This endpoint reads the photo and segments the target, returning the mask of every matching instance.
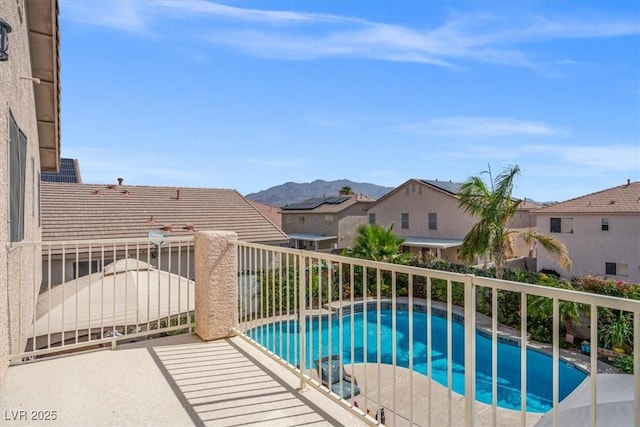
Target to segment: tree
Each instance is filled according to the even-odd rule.
[[[340,195],[353,195],[354,193],[351,187],[349,186],[342,186],[339,192]]]
[[[364,259],[387,262],[400,262],[406,259],[407,255],[399,252],[400,247],[405,239],[394,234],[392,230],[393,224],[387,228],[379,224],[366,224],[358,227],[353,247],[349,248],[345,252],[347,256]]]
[[[496,277],[501,279],[504,272],[504,265],[507,254],[512,252],[513,239],[516,234],[520,234],[525,241],[530,244],[535,241],[543,247],[552,256],[557,259],[565,269],[569,270],[571,266],[566,247],[557,240],[533,230],[524,232],[510,228],[511,222],[521,202],[511,197],[515,177],[520,174],[520,168],[516,165],[504,169],[494,180],[490,169],[481,173],[489,176],[489,185],[479,176],[473,176],[463,183],[459,192],[459,206],[473,217],[478,218],[478,222],[474,225],[464,238],[459,257],[468,262],[472,262],[479,256],[488,256],[494,261],[496,269]]]

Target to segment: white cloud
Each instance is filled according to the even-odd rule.
[[[185,13],[196,14],[205,14],[235,19],[245,21],[250,21],[280,25],[293,24],[333,22],[345,22],[358,23],[367,22],[362,19],[337,15],[299,12],[255,9],[243,8],[219,4],[214,2],[199,0],[184,0],[180,1],[162,1],[157,4],[168,9]]]
[[[108,27],[120,30],[141,34],[147,34],[148,30],[145,15],[137,3],[123,1],[111,2],[107,3],[103,2],[83,2],[63,0],[61,4],[63,18],[75,22],[92,25]]]
[[[575,145],[534,145],[526,147],[526,151],[530,153],[548,153],[551,159],[560,159],[566,161],[568,167],[582,168],[590,173],[619,172],[628,171],[637,173],[640,168],[640,148],[636,145],[610,144],[603,144],[599,146]]]
[[[399,130],[422,135],[480,137],[487,137],[520,136],[526,135],[541,136],[557,135],[565,133],[562,130],[551,127],[543,122],[533,121],[526,121],[508,118],[476,117],[444,117],[431,119],[421,123],[414,123],[402,125],[398,127]]]
[[[133,32],[161,34],[165,29],[157,24],[158,19],[216,19],[216,25],[198,25],[202,29],[217,28],[202,37],[214,43],[229,46],[252,55],[294,60],[345,56],[390,61],[425,63],[454,68],[461,67],[460,62],[468,60],[525,67],[537,67],[534,60],[527,55],[526,46],[532,43],[563,39],[615,37],[640,34],[640,23],[632,19],[613,17],[579,18],[573,17],[553,19],[539,15],[523,14],[517,16],[481,14],[460,15],[431,28],[423,29],[366,20],[358,17],[284,10],[255,9],[230,6],[202,0],[186,1],[137,2],[130,1],[110,2],[63,2],[64,15],[77,22],[107,26]]]

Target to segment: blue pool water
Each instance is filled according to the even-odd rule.
[[[392,310],[380,310],[381,363],[392,364],[392,351],[395,344],[397,366],[409,367],[409,360],[413,356],[413,369],[427,376],[427,360],[426,347],[428,322],[425,312],[413,312],[413,348],[410,352],[408,311],[397,310],[396,325],[397,330],[395,343],[392,338]],[[343,364],[362,362],[377,363],[377,311],[368,310],[366,323],[362,312],[342,317]],[[530,348],[527,352],[527,410],[533,412],[546,412],[552,408],[552,358]],[[500,342],[498,346],[498,406],[520,410],[520,347]],[[252,338],[293,365],[299,365],[297,348],[299,337],[299,323],[293,320],[273,323],[255,328],[248,333]],[[314,359],[339,353],[340,333],[340,319],[323,317],[321,321],[316,316],[306,322],[306,353],[305,368],[312,368]],[[480,334],[476,334],[476,399],[486,403],[492,403],[492,361],[491,340]],[[431,327],[432,339],[432,375],[434,380],[447,387],[447,367],[449,360],[447,353],[447,319],[433,314]],[[464,394],[464,327],[461,323],[452,322],[452,389],[458,393]],[[559,365],[559,394],[561,400],[574,390],[586,377],[586,373],[560,360]],[[352,320],[354,332],[352,353],[351,324]],[[365,332],[367,337],[366,349],[364,343]],[[331,327],[331,341],[328,333]]]

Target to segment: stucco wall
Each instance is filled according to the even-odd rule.
[[[339,228],[338,232],[339,236],[338,248],[347,248],[353,246],[354,241],[357,230],[360,225],[368,224],[368,220],[366,216],[358,215],[353,215],[342,218],[339,223]]]
[[[20,322],[25,327],[30,324],[33,312],[33,296],[34,288],[40,281],[40,252],[31,248],[7,248],[9,237],[8,218],[9,171],[8,148],[8,121],[9,110],[28,141],[26,163],[25,186],[25,240],[40,241],[40,231],[38,223],[38,198],[33,199],[38,188],[37,181],[40,168],[39,148],[34,104],[33,83],[20,77],[31,77],[31,69],[26,21],[23,1],[0,1],[0,16],[13,28],[9,36],[9,59],[0,63],[0,138],[3,142],[0,152],[0,225],[0,240],[2,244],[0,251],[0,383],[3,379],[8,363],[8,355],[22,350],[25,343],[21,341],[18,335]]]
[[[538,269],[554,269],[564,276],[594,275],[605,278],[605,262],[628,264],[628,276],[606,276],[612,279],[635,283],[640,283],[640,215],[636,214],[621,215],[602,214],[596,215],[558,214],[536,215],[537,230],[547,234],[563,242],[567,247],[573,265],[572,272],[565,271],[539,247],[537,248]],[[559,218],[573,218],[573,233],[550,233],[550,217]],[[609,224],[609,231],[601,230],[601,218],[608,218]]]

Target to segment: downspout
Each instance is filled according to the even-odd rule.
[[[6,295],[7,305],[6,309],[7,317],[7,328],[9,356],[12,352],[11,328],[10,303],[10,294],[8,276],[9,278],[9,255],[11,247],[10,243],[11,225],[10,202],[11,193],[9,190],[6,195],[7,217],[7,236],[9,236],[9,241],[5,242],[7,250],[6,253],[6,259],[5,272],[7,280],[6,285]],[[7,140],[6,148],[6,156],[7,166],[5,174],[7,183],[9,182],[10,176],[10,142],[11,144],[10,135],[10,115],[9,104],[7,100],[6,107],[6,142]]]

